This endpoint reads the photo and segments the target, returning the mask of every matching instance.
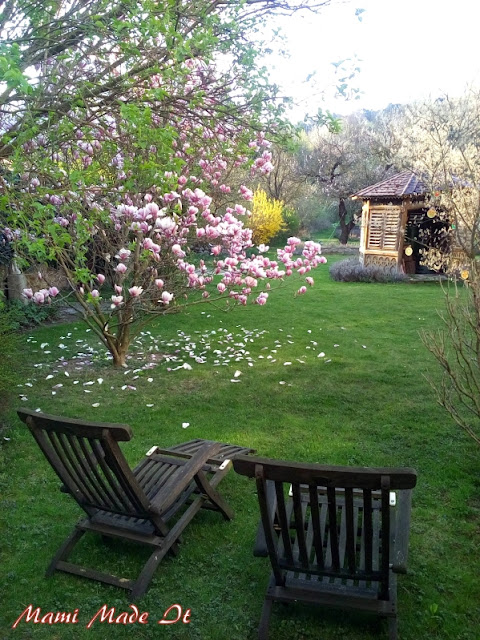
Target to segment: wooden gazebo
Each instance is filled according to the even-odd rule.
[[[363,199],[360,245],[360,262],[365,265],[375,264],[408,273],[424,273],[430,271],[421,264],[422,250],[429,244],[439,242],[438,238],[446,238],[442,231],[449,225],[438,216],[436,210],[428,206],[428,190],[424,183],[412,170],[405,170],[383,181],[365,188],[354,194],[352,199]]]

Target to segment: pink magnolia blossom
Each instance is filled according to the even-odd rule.
[[[96,275],[97,279],[97,280],[101,286],[105,281],[105,275],[104,275],[100,273]]]
[[[143,288],[139,286],[134,286],[130,288],[129,287],[129,292],[130,296],[135,297],[139,297],[143,292]]]
[[[163,303],[168,305],[174,297],[173,294],[166,291],[165,291],[162,293],[161,300]]]
[[[161,279],[155,279],[155,285],[158,289],[162,289],[164,285],[164,281]]]
[[[147,218],[151,217],[155,218],[159,215],[161,210],[160,209],[157,204],[153,202],[150,202],[145,206],[144,211]]]
[[[221,282],[217,284],[217,289],[220,293],[224,293],[226,289],[226,285],[222,282]]]
[[[121,263],[119,263],[115,269],[117,273],[124,274],[127,270],[127,268],[125,264]]]
[[[131,254],[131,251],[127,249],[123,248],[118,251],[116,258],[122,262],[128,260]]]
[[[37,304],[43,304],[45,301],[45,295],[40,291],[36,292],[35,292],[33,296],[33,301]]]
[[[32,299],[34,295],[32,289],[30,288],[24,288],[22,294],[23,296],[28,299]]]
[[[177,257],[180,258],[184,257],[186,255],[184,251],[182,249],[179,244],[173,244],[171,248],[172,253]]]
[[[253,191],[244,185],[241,185],[239,191],[245,200],[250,201],[253,199]]]
[[[51,297],[55,297],[60,293],[58,288],[54,286],[53,286],[49,288],[48,292]]]
[[[113,308],[120,306],[123,302],[123,296],[120,296],[122,295],[116,296],[112,295],[111,298],[113,304],[110,306]]]
[[[308,289],[304,286],[302,286],[298,289],[297,294],[300,295],[305,294],[307,290]]]
[[[180,195],[176,192],[172,191],[172,192],[164,194],[163,199],[165,203],[170,203],[180,199]]]
[[[165,216],[167,217],[158,218],[155,226],[163,231],[167,233],[171,233],[175,230],[176,226],[175,220],[172,219],[174,218],[169,217]]]
[[[92,297],[95,298],[99,298],[100,295],[98,290],[97,289],[93,289],[91,292]]]
[[[314,279],[311,277],[306,277],[305,280],[306,281],[308,285],[313,286],[314,284]]]
[[[116,291],[117,295],[121,295],[123,290],[121,286],[117,285],[114,285],[115,293]]]

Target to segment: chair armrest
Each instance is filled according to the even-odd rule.
[[[169,478],[151,501],[152,510],[160,516],[166,512],[169,508],[189,485],[198,473],[200,473],[207,460],[218,452],[222,444],[215,442],[206,442],[190,459],[186,464],[177,467],[177,469]]]
[[[253,555],[257,557],[268,557],[268,552],[262,520],[260,520],[258,525],[254,547]],[[269,513],[268,513],[270,521],[273,521],[277,503],[275,488],[275,482],[267,480],[266,483],[266,498],[268,503]]]
[[[399,490],[397,498],[397,505],[395,511],[395,528],[392,561],[392,570],[397,573],[407,573],[408,549],[410,526],[410,521],[412,494],[412,490]]]

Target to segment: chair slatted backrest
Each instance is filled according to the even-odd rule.
[[[140,518],[148,516],[149,502],[128,465],[117,442],[131,440],[132,434],[130,426],[88,422],[43,414],[23,409],[18,411],[18,415],[27,425],[44,454],[68,491],[90,517],[98,510]]]
[[[378,586],[379,598],[387,599],[391,550],[390,491],[397,489],[412,489],[416,482],[416,473],[413,469],[339,467],[297,463],[241,456],[233,462],[236,472],[256,479],[258,496],[266,545],[277,585],[284,585],[286,571],[302,576],[323,576],[353,585]],[[285,496],[287,489],[290,495],[289,501]]]

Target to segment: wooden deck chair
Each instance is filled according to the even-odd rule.
[[[216,487],[231,467],[231,458],[240,453],[248,454],[252,449],[197,439],[166,449],[154,447],[148,451],[145,457],[132,471],[117,442],[131,440],[132,432],[129,426],[81,421],[20,409],[17,414],[25,422],[48,460],[63,484],[62,490],[71,494],[88,516],[79,522],[53,558],[46,572],[47,577],[57,570],[86,577],[130,590],[132,601],[140,597],[146,590],[156,568],[167,552],[177,554],[181,533],[201,508],[219,511],[225,519],[231,519],[234,513],[218,493]],[[124,539],[152,547],[152,553],[136,580],[122,578],[67,562],[68,557],[76,544],[86,532],[95,532],[104,536]]]
[[[240,456],[233,461],[235,472],[255,479],[261,515],[254,555],[269,556],[273,571],[265,598],[259,630],[259,639],[268,639],[268,626],[273,601],[290,602],[297,601],[369,612],[389,618],[389,640],[397,640],[397,612],[396,573],[405,573],[410,522],[411,490],[416,485],[416,472],[411,469],[338,467],[280,461],[263,458]]]

